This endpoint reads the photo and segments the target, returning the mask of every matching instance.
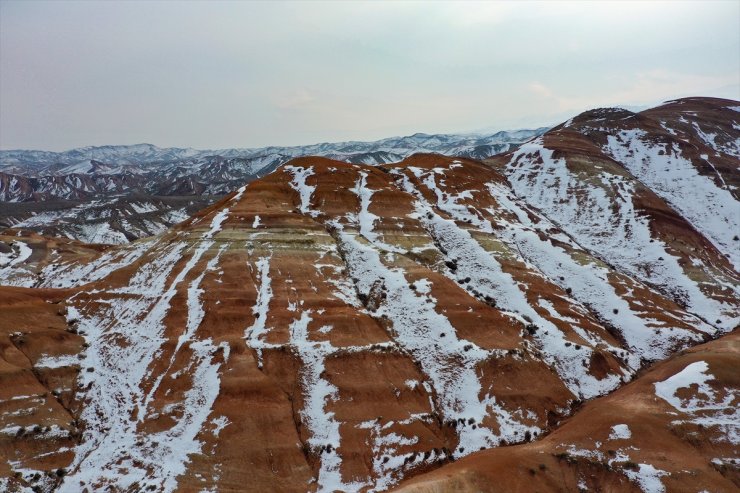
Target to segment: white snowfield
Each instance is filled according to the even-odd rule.
[[[26,242],[18,240],[10,244],[11,251],[6,253],[0,252],[0,285],[7,285],[27,287],[31,286],[36,280],[34,276],[24,268],[24,263],[29,259],[33,252]]]
[[[138,238],[144,238],[162,233],[171,226],[185,220],[190,217],[185,207],[175,208],[160,201],[152,201],[128,202],[125,197],[117,196],[112,198],[96,200],[66,209],[40,212],[24,219],[11,218],[9,221],[14,229],[30,229],[46,235],[50,228],[55,234],[86,243],[125,244],[130,241],[126,234]],[[111,221],[116,221],[121,224],[115,228],[111,226]]]
[[[85,284],[105,278],[113,272],[131,264],[143,256],[155,243],[154,239],[139,241],[110,251],[92,261],[81,264],[74,262],[69,263],[51,264],[42,271],[43,280],[41,284],[42,287],[62,288]]]
[[[636,177],[665,200],[730,259],[736,270],[740,271],[740,241],[735,239],[740,233],[740,202],[734,198],[724,181],[722,176],[715,168],[715,176],[707,176],[699,174],[695,165],[688,159],[682,156],[681,149],[677,143],[653,144],[647,141],[645,132],[638,129],[620,131],[616,136],[610,135],[604,151],[621,163]],[[712,156],[705,154],[701,158],[711,166]]]
[[[74,261],[56,263],[51,262],[41,270],[39,275],[32,274],[24,263],[31,256],[31,249],[26,243],[19,241],[13,243],[14,254],[6,254],[6,259],[14,259],[3,267],[0,257],[0,285],[27,287],[64,288],[78,286],[102,279],[117,270],[131,264],[137,260],[155,243],[156,239],[148,239],[129,244],[102,254],[93,260],[82,263]],[[52,250],[51,255],[53,260],[61,255],[57,252]]]
[[[499,184],[488,184],[488,190],[496,200],[499,208],[487,210],[495,217],[501,217],[505,212],[516,217],[516,221],[509,217],[499,223],[505,227],[496,233],[508,241],[523,257],[556,284],[565,289],[571,289],[571,296],[597,314],[600,319],[607,321],[620,331],[631,352],[627,360],[631,368],[638,368],[642,361],[652,361],[664,358],[676,347],[701,340],[701,334],[677,327],[681,321],[703,332],[713,332],[713,328],[697,317],[675,315],[667,312],[662,313],[674,320],[673,325],[651,317],[644,302],[635,299],[630,288],[620,295],[616,290],[615,272],[593,259],[586,263],[584,258],[591,258],[568,235],[559,235],[556,239],[551,232],[557,227],[538,211],[533,210],[512,194],[510,189]],[[633,278],[628,279],[633,285],[641,286],[640,282]],[[554,239],[568,246],[569,250],[557,244]],[[536,217],[536,222],[529,218]]]
[[[686,304],[688,311],[725,330],[730,330],[740,322],[737,308],[710,297],[702,291],[700,284],[689,277],[664,243],[652,237],[648,219],[636,210],[633,203],[634,183],[624,176],[602,172],[589,182],[569,169],[564,159],[553,159],[553,151],[543,146],[542,139],[538,138],[523,145],[512,156],[506,170],[515,193],[529,204],[546,213],[547,217],[579,244],[624,272],[662,290],[669,296]],[[716,279],[716,284],[725,286],[740,297],[740,286],[729,284],[721,279]],[[714,269],[698,257],[691,257],[694,263],[702,266],[709,276]]]
[[[723,153],[736,158],[740,158],[740,138],[732,139],[724,143],[718,143],[717,141],[718,133],[707,132],[702,129],[700,124],[696,122],[692,122],[692,127],[697,134],[704,142],[708,146],[716,153]],[[736,123],[733,121],[733,127],[736,131],[739,129]]]

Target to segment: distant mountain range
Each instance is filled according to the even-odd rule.
[[[119,244],[158,233],[242,185],[267,174],[295,157],[314,155],[352,163],[373,165],[397,162],[415,153],[436,153],[450,156],[483,159],[512,149],[548,129],[540,128],[480,134],[417,134],[368,142],[325,143],[293,147],[270,147],[251,149],[196,150],[189,148],[162,148],[149,144],[118,146],[86,147],[63,152],[28,150],[0,151],[0,202],[6,202],[0,215],[0,227],[15,227],[53,236],[61,236],[88,242]]]
[[[381,164],[399,161],[414,153],[436,153],[451,156],[483,159],[502,152],[506,152],[534,136],[544,133],[547,128],[503,131],[490,134],[418,134],[402,137],[394,137],[372,142],[356,142],[323,143],[304,146],[243,149],[199,150],[188,148],[162,148],[149,144],[118,146],[85,147],[62,152],[27,150],[0,151],[0,201],[14,202],[56,199],[80,199],[94,195],[120,193],[134,190],[157,195],[191,195],[228,193],[258,175],[262,176],[293,158],[303,156],[320,156],[357,164]]]

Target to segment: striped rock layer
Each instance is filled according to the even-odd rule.
[[[692,123],[657,127],[631,122],[661,114],[620,114],[620,127],[605,136],[585,127],[601,121],[601,113],[578,117],[490,163],[422,154],[392,165],[365,166],[318,158],[297,158],[159,236],[116,248],[96,247],[9,231],[0,250],[0,419],[0,485],[12,491],[382,491],[401,485],[414,491],[444,491],[497,485],[491,471],[509,471],[512,491],[540,477],[542,490],[557,490],[559,468],[569,471],[562,481],[657,491],[692,467],[724,489],[737,477],[737,378],[727,367],[738,362],[734,330],[740,319],[740,282],[732,240],[719,226],[736,220],[737,130],[730,125],[729,140],[715,131],[714,150],[699,148],[699,157],[683,151],[681,135],[698,134]],[[698,466],[645,451],[644,408],[633,402],[620,406],[619,396],[650,401],[663,421],[655,436],[679,436],[663,454],[713,454]],[[679,356],[643,376],[644,368],[683,349],[721,337],[705,347],[722,354],[706,358]],[[674,167],[686,178],[657,186],[649,167]],[[692,204],[683,203],[684,180],[696,181]],[[513,466],[506,450],[517,450],[525,467]],[[601,126],[611,125],[615,112],[606,112]],[[603,463],[610,471],[585,474]]]

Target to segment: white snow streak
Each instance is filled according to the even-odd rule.
[[[292,188],[298,192],[301,200],[300,210],[302,214],[307,214],[313,217],[317,216],[318,212],[310,210],[310,199],[316,187],[307,185],[306,182],[307,178],[315,174],[312,167],[306,168],[291,166],[285,166],[284,168],[287,172],[291,173],[294,179],[290,184]]]
[[[724,389],[724,398],[707,383],[715,378],[709,371],[709,365],[704,361],[698,361],[688,365],[680,372],[663,381],[655,383],[655,391],[656,395],[666,401],[675,409],[692,417],[687,421],[708,427],[717,426],[721,432],[722,437],[734,445],[740,444],[740,409],[737,405],[740,394],[736,389]],[[693,396],[687,399],[676,395],[680,389],[692,389]]]
[[[667,291],[669,295],[686,303],[690,311],[712,321],[718,319],[724,328],[734,327],[740,320],[735,308],[710,298],[700,290],[698,284],[687,276],[676,257],[670,254],[662,241],[652,238],[648,220],[635,209],[632,199],[635,193],[632,182],[624,177],[603,172],[590,181],[568,170],[564,159],[552,159],[553,151],[544,147],[540,138],[521,146],[512,157],[507,169],[514,191],[540,210],[546,210],[550,219],[585,248],[608,260],[631,275]]]
[[[186,252],[186,243],[165,244],[151,252],[151,260],[140,267],[127,286],[109,291],[114,296],[95,301],[98,305],[88,314],[84,305],[79,311],[71,306],[68,317],[79,320],[79,327],[87,333],[86,339],[90,346],[86,353],[85,364],[94,369],[94,374],[85,372],[80,375],[80,386],[87,389],[84,396],[87,403],[80,418],[87,424],[82,443],[77,447],[71,473],[60,487],[60,491],[79,491],[82,486],[109,485],[117,489],[145,488],[151,485],[160,491],[173,491],[177,485],[177,477],[186,472],[189,455],[200,452],[202,443],[197,438],[210,414],[212,405],[219,393],[219,363],[212,361],[219,351],[224,360],[228,359],[228,344],[215,345],[211,339],[196,340],[195,333],[205,314],[200,301],[201,290],[199,286],[206,272],[216,267],[216,257],[208,262],[203,272],[192,281],[187,289],[188,320],[175,352],[187,345],[192,353],[187,368],[192,383],[177,406],[167,408],[177,409],[172,426],[156,433],[144,433],[141,427],[148,421],[157,419],[168,411],[156,412],[150,406],[164,374],[152,375],[150,367],[155,358],[162,355],[164,339],[164,320],[181,284],[213,244],[212,237],[218,232],[225,216],[216,214],[209,230],[191,250],[190,257],[171,282],[166,281]],[[142,388],[146,381],[151,381],[151,390],[145,394]]]

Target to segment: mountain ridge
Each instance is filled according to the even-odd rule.
[[[119,156],[124,163],[139,160],[151,162],[171,161],[197,157],[201,158],[211,156],[253,158],[262,154],[283,154],[295,157],[299,155],[311,155],[329,150],[339,153],[357,153],[396,149],[398,145],[406,144],[416,139],[430,140],[435,139],[457,142],[468,141],[491,144],[500,144],[528,138],[535,134],[544,132],[547,127],[535,129],[501,130],[489,133],[442,134],[415,133],[411,135],[385,138],[374,141],[363,141],[357,140],[334,142],[322,142],[314,144],[291,146],[269,146],[249,148],[201,149],[173,147],[160,147],[147,143],[127,145],[112,145],[90,146],[61,151],[49,151],[22,149],[0,150],[0,167],[8,168],[13,165],[17,165],[14,161],[23,161],[28,165],[55,164],[77,164],[82,157],[97,160],[107,159],[112,160]],[[137,158],[136,151],[145,148],[149,153]],[[112,149],[113,154],[98,152]],[[415,150],[407,145],[406,149]],[[34,171],[28,168],[26,172]]]
[[[436,152],[482,158],[510,149],[545,129],[532,130],[500,131],[489,135],[419,134],[370,142],[323,143],[298,147],[271,147],[251,149],[201,150],[181,148],[160,148],[150,145],[88,147],[60,153],[37,151],[0,151],[0,201],[7,203],[0,215],[0,226],[28,229],[43,234],[69,237],[83,241],[123,243],[160,232],[175,223],[174,219],[193,212],[209,202],[240,187],[244,183],[263,176],[296,156],[318,154],[345,161],[369,164],[396,162],[415,152]],[[178,207],[185,195],[194,197],[185,208]],[[139,214],[137,207],[147,209],[147,214]]]

